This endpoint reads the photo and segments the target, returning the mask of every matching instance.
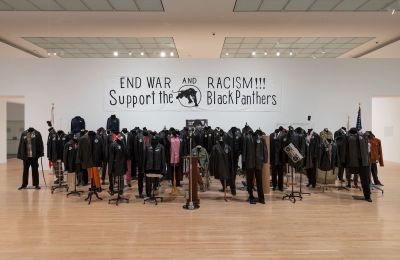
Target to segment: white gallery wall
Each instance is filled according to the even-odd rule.
[[[371,128],[371,105],[373,96],[400,96],[400,60],[363,60],[335,59],[330,60],[248,59],[187,60],[161,59],[137,60],[125,59],[50,59],[21,60],[11,60],[1,59],[0,64],[0,96],[25,96],[25,127],[34,127],[47,136],[46,120],[49,120],[51,103],[55,104],[55,127],[69,132],[70,120],[77,115],[84,117],[88,129],[96,129],[105,125],[109,114],[115,114],[121,119],[121,126],[130,129],[136,126],[159,130],[165,126],[183,127],[186,119],[207,119],[212,127],[219,126],[227,130],[232,126],[242,127],[247,123],[254,128],[260,127],[266,132],[271,132],[280,124],[304,125],[305,128],[312,127],[319,131],[326,127],[334,131],[346,125],[349,116],[351,126],[355,125],[358,107],[361,102],[363,125],[366,130]],[[264,76],[270,79],[282,89],[279,99],[279,112],[257,112],[187,111],[161,111],[139,112],[130,111],[108,112],[104,111],[104,87],[108,79],[122,76],[148,75],[183,76],[205,78],[209,76]],[[311,123],[307,126],[307,115],[312,115]],[[206,85],[198,85],[202,92]],[[4,158],[0,158],[0,162],[4,162]]]
[[[398,97],[379,97],[373,98],[372,103],[372,130],[375,135],[381,140],[383,149],[383,156],[384,160],[386,160],[400,163],[400,152],[398,148],[400,143],[400,96]]]

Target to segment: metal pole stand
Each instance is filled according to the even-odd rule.
[[[288,199],[292,202],[294,203],[296,202],[296,198],[299,198],[301,200],[303,199],[301,189],[301,182],[300,185],[300,191],[294,191],[294,171],[292,167],[291,168],[291,176],[292,180],[291,187],[291,192],[286,194],[282,197],[282,200]]]
[[[90,205],[91,204],[92,196],[95,195],[97,199],[102,200],[104,199],[100,198],[97,192],[97,188],[94,185],[94,177],[93,175],[95,174],[91,174],[91,187],[89,188],[89,192],[87,198],[86,197],[85,201],[88,201],[88,205]]]
[[[192,151],[192,133],[191,130],[189,134],[190,138],[190,143],[189,166],[189,199],[183,207],[184,209],[191,210],[197,209],[201,206],[196,203],[196,206],[193,202],[193,185],[196,185],[197,185],[197,181],[195,184],[193,184],[193,172],[192,162],[193,158]]]
[[[75,175],[77,175],[75,172],[74,181],[74,190],[68,193],[66,196],[69,197],[69,195],[76,195],[81,196],[81,193],[83,193],[83,191],[77,191],[76,189],[77,185],[76,180],[77,176]],[[68,177],[69,179],[69,174],[67,175]]]
[[[123,181],[123,176],[117,176],[118,182],[118,193],[116,198],[110,198],[108,203],[111,204],[111,202],[115,202],[115,203],[117,207],[120,202],[124,202],[129,203],[129,199],[125,197],[124,198],[121,194],[123,190],[124,186]],[[122,182],[121,180],[122,177]],[[122,184],[122,188],[121,186]]]

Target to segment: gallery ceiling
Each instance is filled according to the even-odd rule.
[[[260,58],[277,57],[276,52],[280,52],[279,58],[355,58],[364,56],[396,43],[400,38],[400,1],[378,0],[203,0],[48,0],[0,0],[0,31],[0,41],[28,53],[33,57],[69,58],[86,57],[105,57],[148,58],[161,56],[178,58]],[[141,43],[140,39],[152,39],[153,42]],[[135,39],[139,42],[122,42],[126,39]],[[393,53],[392,58],[400,58],[400,53]],[[168,39],[168,42],[158,42],[158,39]],[[269,57],[268,53],[276,53]],[[48,55],[54,53],[58,55]]]

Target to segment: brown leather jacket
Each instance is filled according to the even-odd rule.
[[[384,166],[383,156],[381,142],[378,138],[373,137],[368,139],[368,143],[370,144],[370,161],[371,163],[376,162],[378,161],[381,167]]]

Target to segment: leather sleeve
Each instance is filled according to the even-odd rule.
[[[41,132],[37,132],[38,136],[37,152],[38,159],[40,157],[43,157],[44,155],[44,146],[42,137],[40,133]]]
[[[109,152],[108,164],[108,168],[109,176],[113,176],[113,172],[115,161],[115,153],[114,146],[112,145],[110,145]]]
[[[23,150],[24,142],[23,144],[24,140],[24,132],[22,132],[20,138],[20,140],[18,148],[17,158],[23,160],[24,158],[24,148]]]
[[[264,156],[263,161],[264,163],[268,163],[268,148],[266,143],[264,139],[262,139],[263,145],[263,158]]]
[[[384,166],[383,155],[381,142],[382,141],[378,140],[379,152],[379,163],[382,168]]]

